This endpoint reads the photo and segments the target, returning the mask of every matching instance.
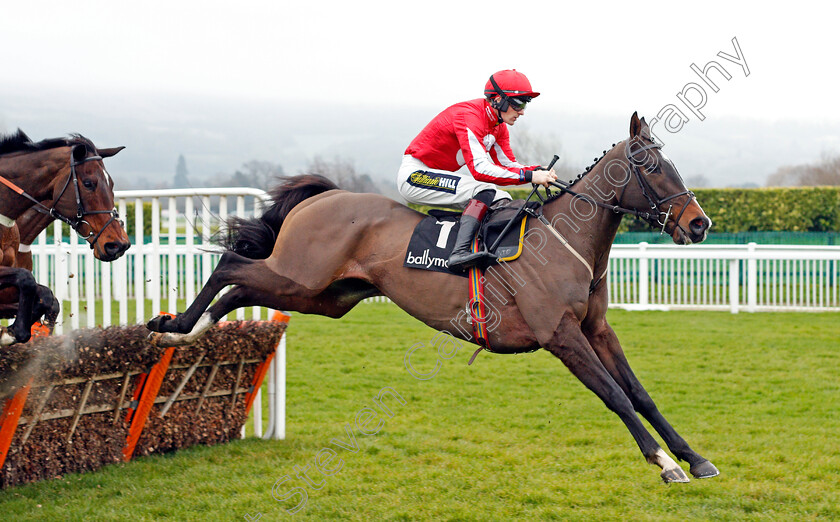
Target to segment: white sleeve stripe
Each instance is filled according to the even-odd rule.
[[[506,156],[503,149],[497,143],[494,144],[494,148],[501,164],[507,167],[517,168],[520,169],[525,168],[525,166],[517,162],[512,160]]]
[[[487,152],[482,144],[471,130],[467,129],[468,138],[471,152],[473,157],[473,168],[478,172],[485,175],[497,178],[516,179],[521,178],[518,174],[509,171],[493,163]]]

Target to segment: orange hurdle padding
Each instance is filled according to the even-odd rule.
[[[46,325],[40,322],[41,321],[36,321],[31,327],[31,337],[34,338],[47,336],[51,335],[51,329]]]
[[[144,382],[136,410],[131,420],[131,424],[129,428],[129,432],[123,452],[123,460],[127,462],[131,459],[144,427],[153,406],[159,390],[175,350],[175,347],[170,347],[165,352],[162,358],[150,371]]]
[[[264,362],[259,365],[252,381],[250,390],[246,395],[245,400],[246,408],[245,410],[246,418],[249,413],[255,399],[257,391],[260,389],[265,376],[276,353],[276,350],[268,356]],[[291,317],[289,315],[279,311],[275,311],[270,321],[288,324]]]
[[[9,450],[21,415],[29,393],[33,379],[30,379],[28,383],[17,391],[13,397],[6,400],[4,406],[0,419],[0,469],[4,464]]]
[[[261,386],[265,376],[276,353],[277,352],[271,352],[264,362],[259,365],[252,381],[250,391],[246,393],[245,402],[246,406],[245,411],[246,418],[249,413],[255,399],[257,392]]]

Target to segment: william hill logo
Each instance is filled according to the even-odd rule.
[[[416,171],[410,175],[408,180],[409,184],[419,187],[442,192],[452,193],[456,193],[459,178],[456,176],[420,171]]]
[[[417,256],[413,255],[411,251],[408,251],[405,262],[408,265],[412,265],[419,268],[422,267],[426,269],[433,267],[448,268],[447,259],[438,257],[431,257],[429,249],[425,249],[422,254]]]

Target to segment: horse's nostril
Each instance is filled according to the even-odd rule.
[[[692,220],[689,225],[691,232],[698,235],[706,231],[709,225],[707,218],[699,217]]]
[[[128,243],[112,242],[107,242],[104,246],[105,253],[110,256],[116,256],[122,253],[127,249],[129,245]]]

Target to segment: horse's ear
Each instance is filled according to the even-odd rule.
[[[634,112],[631,117],[630,128],[630,138],[639,136],[642,127],[642,123],[638,117],[637,112]]]
[[[80,162],[84,160],[87,155],[87,151],[85,145],[74,145],[72,151],[72,156],[76,162]]]
[[[640,121],[641,125],[641,128],[640,133],[641,137],[650,140],[652,140],[649,126],[646,121],[644,117],[642,117]]]
[[[125,148],[124,146],[118,146],[120,147],[97,149],[98,154],[103,158],[111,157],[115,155]]]

